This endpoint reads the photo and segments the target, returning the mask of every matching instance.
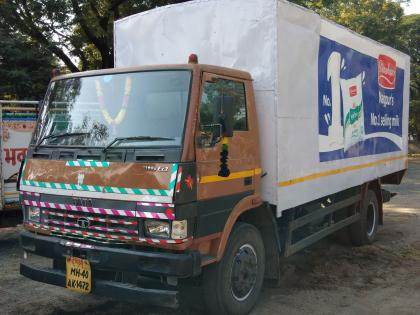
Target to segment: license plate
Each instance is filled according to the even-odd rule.
[[[77,292],[84,293],[91,293],[91,269],[89,261],[80,258],[74,257],[66,257],[66,288]]]

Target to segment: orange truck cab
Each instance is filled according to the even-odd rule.
[[[145,288],[124,287],[112,281],[119,277],[124,280],[134,272],[129,282],[137,284],[141,275],[163,279],[166,285],[176,283],[181,279],[200,275],[203,267],[221,260],[230,233],[239,216],[247,210],[261,206],[260,187],[261,168],[258,152],[258,131],[251,77],[245,72],[218,67],[192,63],[184,65],[104,70],[55,77],[50,83],[34,138],[21,169],[19,186],[24,213],[24,231],[21,237],[25,255],[34,254],[52,258],[54,269],[37,269],[25,263],[21,265],[21,273],[33,279],[66,287],[81,292],[92,292],[129,297],[148,303],[155,301],[164,306],[175,306],[179,302],[173,289],[158,291]]]

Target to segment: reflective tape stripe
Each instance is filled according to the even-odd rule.
[[[53,209],[57,209],[69,211],[81,212],[93,214],[111,215],[115,216],[148,218],[159,219],[174,220],[175,216],[173,210],[168,208],[164,213],[158,212],[151,212],[128,210],[112,209],[89,207],[83,206],[79,206],[67,204],[63,204],[48,202],[43,202],[31,200],[23,200],[21,204],[28,206],[33,206],[37,207]]]
[[[137,205],[144,206],[161,207],[168,207],[173,208],[174,206],[174,204],[168,203],[162,203],[146,202],[137,202]]]
[[[72,205],[68,204],[62,204],[56,203],[42,202],[31,200],[23,200],[22,203],[24,205],[31,206],[35,206],[44,208],[61,209],[61,210],[74,211],[89,213],[96,214],[108,215],[119,216],[132,217],[136,217],[136,211],[130,210],[109,209],[81,206]]]
[[[230,180],[239,179],[252,176],[261,174],[261,170],[260,168],[256,168],[256,169],[237,172],[233,172],[227,177],[223,177],[216,175],[202,176],[200,179],[200,183],[203,184]]]
[[[43,229],[49,231],[53,231],[63,233],[67,233],[72,234],[78,236],[90,236],[94,238],[97,238],[105,240],[107,239],[118,240],[125,240],[132,241],[143,242],[151,244],[158,244],[162,245],[171,244],[180,244],[188,242],[192,240],[192,236],[181,240],[164,239],[142,238],[134,237],[130,236],[114,235],[105,234],[93,232],[82,231],[71,229],[61,228],[57,227],[53,227],[46,225],[29,222],[24,224],[34,228]]]
[[[177,179],[175,191],[178,193],[180,192],[181,186],[182,171],[182,167],[180,165],[178,169],[178,174]]]
[[[109,167],[110,165],[110,163],[105,161],[100,161],[82,160],[77,160],[75,161],[68,161],[66,162],[66,166],[71,167]]]
[[[102,192],[120,194],[142,195],[163,196],[172,196],[173,190],[148,189],[134,188],[123,188],[106,186],[86,185],[69,184],[59,183],[40,182],[29,180],[23,180],[22,178],[21,183],[22,186],[28,186],[46,188],[66,190],[81,191]]]
[[[146,212],[138,211],[137,213],[138,217],[144,218],[159,219],[173,220],[175,219],[175,215],[173,213],[171,209],[166,209],[168,210],[164,213],[158,212]]]
[[[40,196],[40,194],[35,192],[20,191],[20,193],[19,191],[20,195],[36,196]]]
[[[172,166],[170,181],[169,186],[169,191],[173,192],[173,191],[175,187],[177,175],[178,167],[178,165],[174,163]]]
[[[401,155],[399,156],[386,158],[371,162],[357,165],[349,166],[342,168],[334,169],[322,172],[312,174],[305,176],[284,181],[279,182],[278,185],[280,187],[285,187],[293,185],[307,181],[313,180],[324,177],[340,174],[348,172],[362,169],[375,166],[380,164],[384,164],[388,162],[399,160],[407,159],[407,155]]]

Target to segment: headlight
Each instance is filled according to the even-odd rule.
[[[187,236],[187,220],[176,221],[176,220],[172,222],[172,230],[171,235],[172,239],[185,239]]]
[[[157,220],[146,220],[144,224],[145,228],[146,235],[151,237],[168,238],[170,237],[170,226],[168,222]]]
[[[28,219],[32,221],[39,222],[40,222],[41,214],[41,209],[38,207],[34,207],[30,206],[29,208],[28,206]]]

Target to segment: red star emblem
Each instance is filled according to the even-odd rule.
[[[192,175],[187,175],[189,176],[185,179],[185,183],[187,187],[191,190],[193,189],[193,186],[194,182],[192,177],[190,176]]]

